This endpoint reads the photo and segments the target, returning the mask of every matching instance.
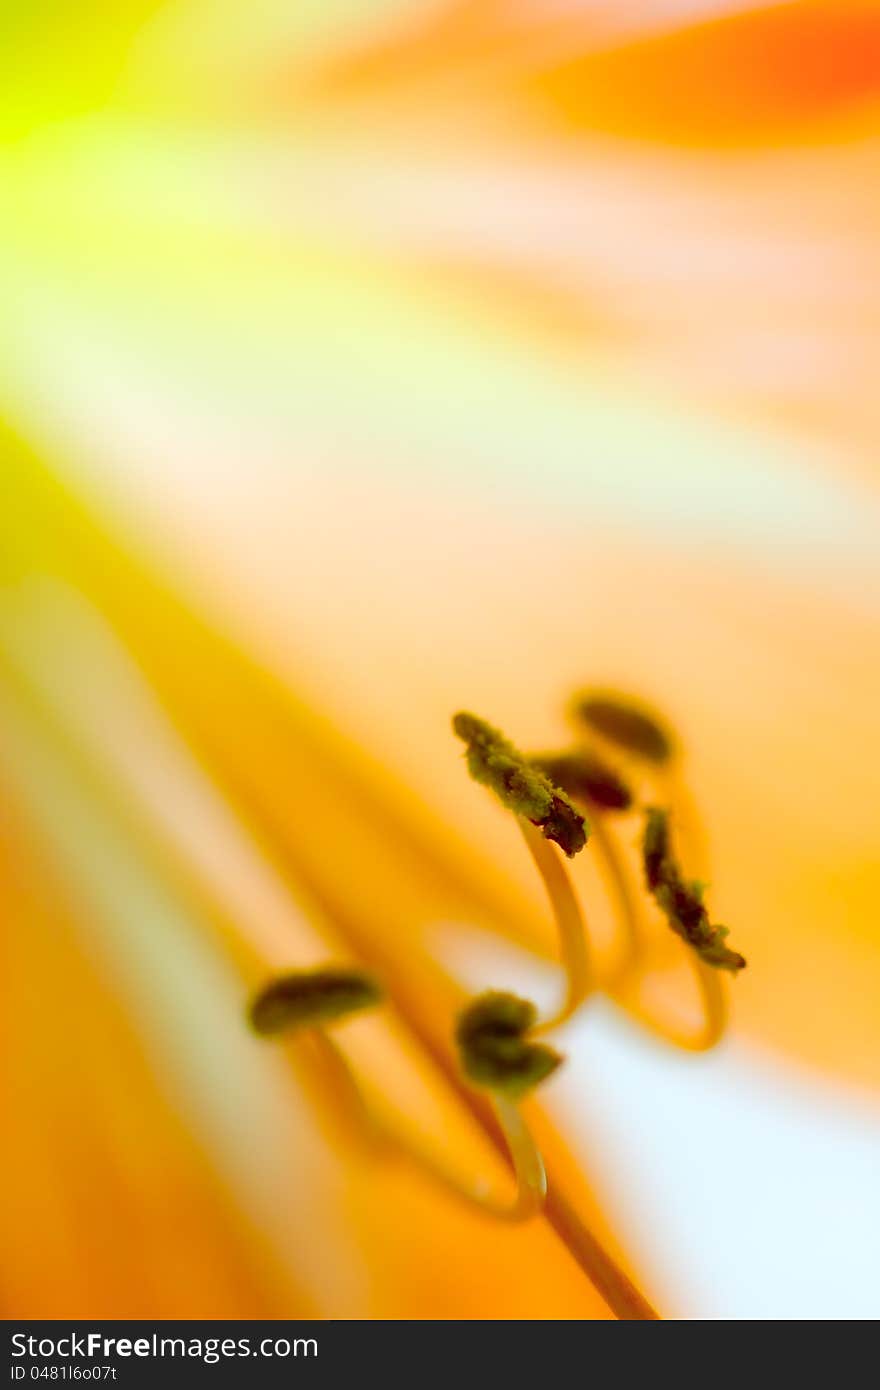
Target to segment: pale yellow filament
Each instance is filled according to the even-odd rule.
[[[683,1050],[700,1053],[716,1046],[726,1030],[729,1010],[727,990],[718,970],[704,963],[693,949],[686,947],[686,957],[697,983],[703,1015],[702,1023],[695,1031],[659,1018],[638,1001],[636,988],[647,945],[641,914],[632,891],[627,867],[615,838],[591,806],[591,840],[595,842],[606,877],[616,896],[624,946],[619,963],[601,986],[638,1023],[663,1040]],[[521,819],[520,824],[527,844],[544,879],[557,923],[568,984],[566,1000],[558,1013],[532,1030],[536,1033],[546,1032],[570,1018],[593,986],[585,924],[571,881],[558,855],[533,825]]]
[[[531,1031],[535,1034],[545,1033],[559,1026],[570,1018],[589,994],[593,986],[593,976],[585,921],[570,878],[560,857],[538,829],[525,819],[517,817],[523,836],[545,885],[558,929],[562,961],[566,978],[566,993],[558,1011]]]
[[[513,1167],[517,1188],[512,1199],[495,1195],[485,1181],[469,1182],[447,1165],[442,1156],[378,1115],[371,1106],[344,1053],[324,1029],[309,1030],[314,1049],[308,1060],[319,1067],[320,1082],[326,1085],[323,1101],[338,1110],[337,1121],[342,1127],[358,1127],[360,1140],[380,1158],[405,1160],[448,1194],[487,1215],[505,1221],[520,1222],[535,1216],[543,1205],[548,1190],[543,1160],[518,1106],[503,1096],[491,1096],[494,1114],[505,1140]]]
[[[687,959],[697,982],[704,1018],[701,1026],[695,1030],[690,1030],[657,1018],[639,1002],[633,989],[636,979],[632,971],[616,986],[607,992],[622,1006],[630,1016],[655,1035],[681,1049],[692,1052],[708,1051],[718,1043],[725,1032],[728,1020],[728,998],[725,984],[716,968],[706,964],[690,947],[686,947]]]
[[[602,816],[594,812],[591,819],[591,839],[595,844],[603,874],[616,902],[618,923],[622,940],[622,946],[619,957],[607,980],[603,981],[603,988],[610,989],[635,967],[644,948],[644,935],[640,912],[631,887],[627,869],[614,834],[605,824]]]

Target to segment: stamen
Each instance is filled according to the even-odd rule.
[[[468,1073],[480,1085],[490,1089],[493,1109],[513,1164],[517,1187],[513,1200],[493,1196],[485,1183],[468,1183],[438,1155],[380,1116],[370,1103],[348,1059],[320,1024],[339,1017],[337,976],[352,974],[372,990],[371,1004],[379,998],[373,982],[358,972],[319,971],[291,974],[273,982],[258,997],[251,1009],[251,1020],[257,1012],[261,1034],[272,1035],[292,1029],[311,1045],[298,1059],[311,1067],[324,1107],[330,1110],[338,1129],[375,1158],[405,1160],[454,1197],[500,1220],[522,1221],[538,1213],[548,1190],[543,1160],[515,1102],[559,1066],[561,1058],[548,1047],[527,1041],[522,1035],[535,1020],[534,1005],[507,995],[483,995],[459,1020],[460,1048],[472,1058],[473,1070]],[[293,1012],[282,1023],[278,999],[296,1000]],[[330,1013],[310,1003],[320,996],[335,999]],[[302,1000],[309,1000],[308,1018]]]
[[[640,944],[629,968],[606,987],[613,998],[635,1019],[663,1039],[684,1050],[698,1052],[712,1048],[723,1036],[728,1020],[728,999],[718,968],[737,971],[746,965],[744,958],[724,945],[725,928],[712,925],[702,901],[702,887],[685,881],[672,854],[668,813],[658,808],[649,808],[642,844],[642,857],[646,884],[672,927],[692,949],[686,953],[700,993],[703,1022],[696,1032],[656,1019],[641,1003],[638,996],[639,976],[635,968],[644,947]]]
[[[456,1038],[464,1072],[476,1086],[517,1101],[548,1077],[562,1062],[561,1056],[546,1045],[529,1041],[526,1035],[537,1022],[537,1010],[531,1002],[505,992],[490,991],[476,998],[460,1015],[456,1029]]]
[[[537,1033],[545,1033],[567,1021],[588,996],[593,986],[593,977],[586,924],[570,878],[563,863],[531,823],[520,818],[519,823],[525,842],[543,879],[557,926],[562,960],[566,978],[566,994],[562,1004],[556,1013],[532,1030]]]
[[[586,844],[587,824],[562,788],[556,786],[536,763],[519,752],[498,730],[472,714],[460,712],[453,719],[454,732],[468,744],[467,763],[472,777],[491,788],[507,808],[514,811],[526,843],[545,884],[558,929],[567,984],[565,999],[556,1014],[540,1026],[541,1033],[558,1026],[573,1014],[589,993],[592,981],[585,923],[568,875],[547,841],[560,845],[570,857]]]
[[[616,899],[624,947],[619,962],[601,983],[603,988],[636,1019],[665,1040],[687,1050],[702,1051],[716,1044],[726,1028],[728,1009],[726,993],[716,973],[716,968],[739,969],[746,962],[724,945],[725,928],[712,927],[702,906],[700,885],[686,883],[680,873],[666,881],[661,866],[670,851],[664,824],[651,824],[645,847],[645,864],[649,887],[676,929],[695,949],[686,956],[698,983],[703,1021],[697,1033],[652,1017],[638,999],[639,964],[646,954],[647,941],[641,916],[633,894],[627,868],[601,810],[629,809],[636,800],[624,780],[589,748],[574,751],[536,755],[534,761],[577,802],[595,809],[591,828],[603,870]],[[655,716],[614,696],[595,694],[580,695],[573,703],[578,715],[606,737],[652,762],[655,777],[668,780],[675,775],[672,737]]]
[[[348,1060],[332,1038],[319,1030],[313,1037],[323,1055],[319,1059],[323,1076],[335,1073],[337,1082],[329,1099],[342,1109],[337,1118],[341,1126],[356,1127],[358,1141],[380,1161],[400,1161],[409,1164],[448,1195],[487,1216],[504,1221],[520,1222],[538,1214],[546,1195],[547,1184],[543,1161],[532,1136],[514,1101],[501,1094],[492,1094],[491,1101],[494,1115],[506,1143],[514,1171],[516,1191],[512,1199],[493,1194],[486,1180],[469,1181],[447,1163],[442,1155],[391,1123],[372,1108]]]
[[[587,726],[624,750],[655,764],[664,764],[670,760],[676,747],[671,734],[658,717],[644,706],[626,697],[610,692],[598,691],[579,693],[572,702],[571,711],[576,721]]]
[[[378,984],[365,972],[350,968],[325,967],[320,969],[290,972],[273,979],[255,996],[250,1008],[250,1021],[254,1031],[263,1036],[272,1036],[278,1033],[299,1028],[316,1028],[378,1003],[382,996]]]
[[[488,786],[507,808],[542,829],[545,838],[554,841],[570,858],[586,845],[588,829],[585,820],[562,789],[557,787],[495,728],[473,714],[459,711],[453,718],[453,730],[467,745],[466,757],[469,771],[474,780]]]
[[[671,928],[691,946],[705,964],[717,968],[737,972],[746,966],[745,958],[724,943],[730,931],[723,926],[712,924],[703,901],[704,886],[698,882],[685,880],[673,855],[670,842],[668,813],[659,807],[648,808],[643,843],[643,861],[647,885],[667,919]]]
[[[533,755],[531,760],[576,801],[589,806],[595,812],[591,821],[591,831],[604,875],[616,900],[618,921],[622,929],[623,944],[620,958],[606,987],[630,969],[641,949],[640,919],[627,874],[612,832],[605,827],[603,811],[628,811],[634,803],[633,792],[616,770],[589,749]],[[554,1025],[565,1020],[574,1010],[570,1007],[554,1021]],[[572,938],[569,943],[570,955],[578,950]],[[586,996],[590,984],[585,981],[581,998]],[[580,948],[579,955],[586,956],[586,945]],[[574,910],[580,916],[575,898]],[[562,934],[561,914],[557,911]]]
[[[516,1103],[556,1070],[564,1059],[547,1045],[530,1041],[526,1035],[536,1024],[537,1010],[531,1002],[503,992],[491,991],[478,997],[460,1015],[455,1032],[464,1073],[476,1086],[490,1091],[495,1115],[507,1144],[517,1180],[517,1198],[503,1213],[511,1220],[523,1220],[536,1213],[543,1204],[548,1189],[542,1157]]]
[[[472,714],[461,712],[453,720],[454,731],[466,744],[469,771],[517,815],[522,834],[544,881],[558,927],[568,992],[556,1016],[539,1024],[535,1004],[507,993],[488,992],[472,1002],[459,1017],[455,1034],[464,1075],[476,1087],[487,1092],[497,1126],[488,1131],[507,1146],[518,1186],[513,1201],[491,1195],[486,1184],[468,1182],[448,1166],[443,1157],[376,1113],[343,1052],[324,1030],[326,1025],[379,1001],[380,991],[372,978],[359,970],[335,968],[290,973],[269,983],[254,1000],[250,1013],[252,1027],[263,1036],[306,1029],[313,1060],[320,1064],[323,1097],[375,1156],[404,1159],[451,1194],[495,1218],[521,1221],[541,1210],[548,1192],[543,1160],[517,1103],[558,1068],[563,1058],[536,1038],[569,1018],[594,984],[584,919],[564,864],[550,848],[550,840],[571,857],[585,845],[589,826],[571,798],[599,811],[597,838],[604,870],[616,895],[627,939],[623,962],[604,987],[640,1021],[681,1047],[699,1051],[718,1040],[726,1023],[726,996],[717,970],[739,971],[746,961],[725,944],[726,929],[710,922],[700,883],[686,881],[671,850],[667,811],[649,808],[641,852],[647,885],[673,930],[693,949],[687,953],[701,992],[705,1023],[697,1035],[661,1025],[640,1005],[637,964],[645,949],[640,920],[616,842],[604,823],[604,814],[631,809],[635,797],[623,778],[590,750],[526,758],[498,730]],[[665,775],[673,750],[672,739],[652,716],[611,696],[587,695],[579,701],[578,715],[602,736],[653,764],[658,775]],[[578,1224],[578,1259],[607,1294],[619,1316],[655,1316],[589,1233]],[[487,1103],[468,1098],[459,1078],[455,1086],[460,1098],[479,1114]],[[552,1216],[568,1230],[575,1218],[557,1203]]]
[[[531,755],[530,761],[544,772],[555,785],[561,788],[571,797],[602,809],[624,811],[629,809],[633,802],[633,793],[622,777],[609,765],[591,751],[584,750],[563,753]]]
[[[254,1031],[266,1038],[288,1033],[311,1046],[309,1052],[300,1051],[300,1058],[308,1063],[315,1089],[342,1133],[371,1150],[379,1141],[379,1135],[364,1096],[342,1053],[324,1031],[326,1025],[379,1003],[382,996],[379,986],[367,973],[354,968],[329,966],[310,970],[291,971],[274,978],[257,993],[249,1008],[249,1020]]]

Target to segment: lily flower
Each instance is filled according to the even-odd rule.
[[[8,1308],[17,1316],[650,1317],[666,1309],[641,1232],[621,1231],[554,1064],[537,1098],[483,1092],[486,1058],[533,1046],[548,1017],[495,974],[512,958],[537,979],[565,971],[560,1053],[590,1052],[576,1020],[610,1015],[650,1047],[713,1048],[733,1020],[734,1037],[864,1093],[879,1066],[877,928],[878,517],[871,463],[879,420],[871,376],[877,19],[873,7],[499,3],[305,7],[281,29],[277,6],[212,4],[57,5],[50,23],[21,18],[2,107],[3,507],[0,511],[0,767],[7,944],[10,1144],[3,1156]],[[518,827],[465,779],[448,721],[463,706],[490,713],[556,789]],[[329,965],[381,987],[385,1002],[330,1027],[263,1040],[246,1026],[247,1008],[273,984]],[[558,823],[560,791],[590,825],[592,842],[573,864],[541,832]],[[608,719],[608,692],[669,736],[626,749]]]

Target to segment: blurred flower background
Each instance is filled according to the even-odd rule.
[[[608,1002],[591,1003],[562,1039],[570,1062],[548,1088],[541,1141],[585,1213],[667,1317],[876,1318],[880,1024],[880,504],[876,479],[880,81],[880,8],[847,0],[758,6],[717,0],[49,0],[3,7],[0,100],[0,467],[0,762],[8,1142],[2,1154],[6,1316],[608,1317],[549,1223],[507,1230],[448,1206],[407,1171],[365,1168],[331,1130],[284,1055],[247,1036],[246,995],[272,969],[352,953],[385,971],[396,1012],[345,1034],[390,1103],[474,1171],[496,1160],[437,1078],[416,1034],[448,1027],[458,990],[503,985],[552,996],[544,905],[506,818],[466,781],[448,719],[462,705],[484,712],[529,748],[559,743],[570,689],[608,682],[652,700],[674,721],[709,835],[713,900],[750,962],[733,987],[733,1028],[720,1049],[694,1058],[664,1048]]]

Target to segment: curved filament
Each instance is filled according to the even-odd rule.
[[[698,987],[703,1013],[703,1023],[694,1030],[659,1018],[639,1001],[633,987],[638,978],[631,972],[608,993],[635,1021],[663,1040],[685,1051],[700,1052],[709,1050],[719,1042],[725,1032],[728,1020],[728,998],[726,988],[718,970],[702,961],[692,950],[687,949],[686,953]]]
[[[591,821],[591,839],[595,842],[600,862],[600,869],[615,901],[617,922],[622,945],[618,960],[606,980],[602,982],[602,989],[610,990],[622,980],[637,964],[645,944],[641,915],[631,885],[627,867],[614,834],[605,824],[602,816],[594,812]]]
[[[572,1016],[591,991],[594,982],[585,920],[567,870],[558,855],[536,827],[523,818],[517,817],[523,836],[545,885],[558,929],[561,953],[566,979],[566,994],[557,1012],[532,1030],[533,1034],[543,1034],[559,1026]]]
[[[339,1110],[337,1118],[340,1126],[359,1129],[359,1140],[379,1158],[405,1160],[448,1194],[484,1214],[499,1220],[518,1222],[531,1218],[541,1210],[548,1189],[543,1160],[527,1125],[516,1105],[504,1097],[492,1096],[494,1114],[507,1145],[516,1181],[516,1192],[512,1199],[497,1196],[485,1180],[469,1182],[446,1164],[442,1156],[377,1115],[370,1105],[346,1057],[329,1035],[322,1030],[313,1030],[312,1036],[321,1079],[330,1083],[322,1099]]]

